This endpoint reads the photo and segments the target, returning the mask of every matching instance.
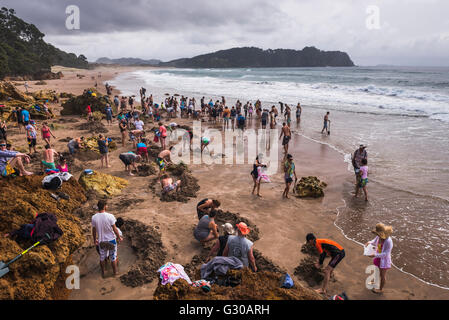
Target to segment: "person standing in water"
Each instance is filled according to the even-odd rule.
[[[360,174],[360,168],[362,165],[362,161],[363,159],[367,159],[367,155],[366,146],[362,144],[361,144],[357,150],[356,150],[352,156],[352,164],[353,166],[356,179],[355,188],[355,193],[357,193],[359,188],[361,175]]]
[[[298,124],[301,120],[302,107],[301,107],[300,103],[298,103],[296,111],[296,120]]]
[[[329,117],[330,111],[329,113],[328,111],[324,117],[323,129],[322,129],[321,133],[323,133],[325,129],[326,131],[329,135],[328,123],[330,123]]]
[[[379,289],[373,288],[372,292],[379,294],[382,294],[386,281],[386,275],[387,271],[391,268],[391,252],[393,247],[393,243],[391,237],[392,232],[393,234],[393,229],[391,226],[387,226],[382,223],[378,223],[372,233],[376,234],[376,238],[369,242],[364,245],[366,246],[370,244],[374,245],[377,249],[375,254],[369,257],[374,259],[373,264],[379,268],[380,272],[380,285]]]
[[[362,165],[360,168],[360,181],[358,187],[354,196],[356,199],[358,196],[359,190],[362,189],[365,195],[365,201],[368,201],[367,189],[366,188],[368,181],[368,172],[367,159],[362,159]]]
[[[284,136],[282,143],[282,144],[284,147],[284,153],[287,154],[288,152],[288,146],[289,142],[291,139],[291,131],[289,126],[284,122],[279,140]]]

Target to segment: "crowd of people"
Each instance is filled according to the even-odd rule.
[[[292,117],[292,107],[280,101],[280,114],[277,107],[263,108],[261,101],[241,103],[239,100],[231,107],[227,105],[225,97],[215,101],[211,99],[206,103],[205,97],[201,98],[198,107],[195,98],[168,96],[159,104],[154,103],[153,95],[146,96],[146,88],[141,88],[139,92],[141,99],[140,109],[136,105],[134,97],[114,96],[113,103],[117,111],[115,116],[111,105],[107,105],[104,112],[108,126],[117,119],[123,147],[127,146],[127,141],[132,142],[132,151],[121,152],[118,157],[125,166],[125,171],[132,177],[138,170],[137,163],[150,161],[148,153],[150,138],[147,134],[153,133],[153,142],[160,143],[161,149],[155,161],[158,168],[162,193],[177,192],[182,188],[182,181],[169,176],[166,171],[167,167],[173,164],[171,158],[173,147],[168,145],[166,140],[168,133],[176,127],[175,123],[166,126],[161,120],[164,111],[167,120],[178,117],[199,120],[206,117],[213,124],[222,123],[223,129],[246,130],[249,121],[259,120],[262,129],[277,127],[279,113],[283,119],[280,137],[283,147],[283,167],[285,186],[282,197],[288,199],[290,189],[298,180],[294,163],[288,147],[292,137],[291,127]],[[256,273],[257,267],[253,252],[254,244],[247,237],[251,230],[243,221],[233,225],[227,222],[219,227],[215,221],[221,204],[219,200],[206,198],[197,203],[198,222],[192,236],[200,243],[214,243],[209,253],[207,261],[216,256],[235,257],[241,260],[245,267],[249,267]],[[7,142],[7,123],[0,120],[0,172],[3,178],[14,174],[22,176],[34,174],[24,168],[30,161],[30,156],[35,153],[39,130],[45,147],[42,159],[42,166],[47,169],[68,172],[67,159],[52,148],[52,139],[56,138],[47,122],[43,121],[40,130],[27,110],[17,108],[16,113],[19,130],[24,129],[28,145],[29,155],[16,151]],[[107,202],[101,199],[98,203],[98,212],[92,218],[92,236],[99,252],[102,275],[105,271],[105,262],[108,258],[116,275],[118,271],[117,246],[123,238],[119,226],[123,223],[107,212]],[[320,256],[315,266],[321,268],[327,255],[331,258],[329,263],[324,270],[325,278],[319,293],[326,293],[329,280],[335,268],[345,258],[345,251],[341,245],[329,239],[318,239],[310,232],[306,237],[306,243],[317,248]],[[380,288],[372,291],[380,294],[385,286],[387,269],[391,268],[392,227],[378,224],[373,232],[377,237],[368,243],[376,246],[376,253],[370,256],[374,259],[373,263],[380,268],[381,282]],[[358,197],[361,189],[368,201],[367,187],[368,179],[368,157],[365,145],[360,145],[351,157],[356,179],[354,197]],[[262,155],[258,155],[253,164],[251,175],[253,182],[252,194],[261,197],[260,188],[262,182],[272,182],[264,170],[267,166],[263,162]],[[101,168],[110,168],[109,145],[112,140],[101,134],[97,138],[99,151],[101,155]],[[71,156],[85,147],[85,137],[78,137],[70,140],[66,145]],[[330,134],[329,111],[324,116],[322,133]],[[303,110],[299,102],[296,107],[296,121],[300,123]],[[211,142],[206,136],[201,138],[201,151]],[[89,122],[92,118],[92,106],[86,106],[86,114]],[[148,130],[146,122],[157,123],[157,130]],[[107,86],[108,94],[112,92],[111,86]],[[57,167],[54,159],[60,159]]]

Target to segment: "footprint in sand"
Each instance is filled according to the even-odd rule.
[[[108,289],[104,287],[103,286],[100,290],[101,295],[104,295],[112,293],[115,289],[115,288],[113,285],[112,287]]]

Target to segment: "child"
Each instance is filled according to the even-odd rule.
[[[68,172],[68,168],[67,161],[65,157],[61,156],[59,160],[59,165],[58,163],[57,169],[61,172]]]
[[[368,172],[367,159],[362,159],[361,164],[363,165],[360,167],[360,171],[361,179],[359,184],[359,188],[358,188],[354,197],[357,198],[359,191],[360,188],[363,189],[364,195],[365,193],[365,201],[368,201],[367,191],[366,186],[368,182]]]

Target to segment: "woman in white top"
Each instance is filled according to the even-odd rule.
[[[364,245],[367,246],[370,244],[376,247],[376,253],[369,257],[374,258],[373,263],[375,265],[379,268],[381,280],[379,289],[372,288],[372,292],[380,294],[383,293],[383,289],[385,285],[386,279],[386,274],[387,270],[391,268],[391,252],[393,247],[393,243],[391,237],[392,232],[393,234],[393,229],[391,226],[387,226],[382,223],[378,223],[375,229],[371,231],[376,235],[376,238],[369,242]]]

